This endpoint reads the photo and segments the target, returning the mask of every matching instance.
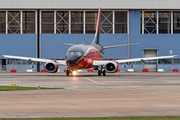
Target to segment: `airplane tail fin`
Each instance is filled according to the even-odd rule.
[[[100,23],[101,19],[100,21],[101,12],[101,8],[99,8],[98,17],[97,23],[95,36],[93,42],[92,40],[92,44],[99,44],[99,39],[100,27]]]

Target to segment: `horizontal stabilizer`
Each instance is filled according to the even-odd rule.
[[[74,46],[75,44],[63,43],[63,44],[67,45]]]
[[[131,44],[119,45],[112,46],[108,46],[102,47],[105,49],[113,48],[120,47],[128,46],[140,44],[138,43],[133,43],[135,44]]]

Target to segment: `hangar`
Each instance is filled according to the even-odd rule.
[[[28,69],[33,69],[33,71],[39,71],[43,69],[44,63],[39,63],[28,61],[4,58],[2,55],[10,55],[43,58],[47,58],[56,60],[59,59],[64,60],[65,53],[69,46],[62,44],[64,43],[83,44],[90,44],[94,36],[96,25],[98,9],[100,6],[102,10],[101,15],[101,27],[100,44],[106,46],[120,44],[140,43],[138,45],[119,48],[113,48],[105,51],[105,59],[112,59],[110,60],[159,56],[178,55],[177,58],[170,59],[154,60],[144,62],[137,62],[120,64],[119,67],[121,71],[126,71],[132,67],[135,71],[140,71],[144,68],[154,71],[158,69],[164,69],[164,71],[172,71],[172,69],[180,69],[180,10],[179,6],[180,2],[179,0],[135,0],[68,0],[65,2],[61,0],[0,0],[0,71],[9,71],[12,69],[17,69],[17,71],[25,71]],[[60,66],[61,71],[66,67]]]

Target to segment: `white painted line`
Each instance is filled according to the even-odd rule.
[[[101,83],[94,80],[90,79],[86,77],[84,78],[87,79],[87,80],[92,82],[96,84],[109,85],[114,85],[116,84],[111,84]]]

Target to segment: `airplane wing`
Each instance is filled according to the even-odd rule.
[[[58,65],[62,65],[66,66],[67,65],[65,60],[56,60],[56,61]]]
[[[48,59],[36,58],[26,57],[14,56],[6,55],[2,55],[5,57],[14,59],[18,59],[27,60],[41,62],[50,62],[55,60]],[[66,65],[66,61],[64,60],[65,61],[61,60],[56,60],[56,63],[59,65]]]
[[[140,58],[128,59],[117,60],[114,62],[121,63],[125,63],[129,62],[142,61],[150,60],[161,59],[166,59],[175,57],[178,55],[174,55],[170,56],[166,56],[154,57]],[[104,65],[110,61],[93,61],[93,65],[96,66]]]

